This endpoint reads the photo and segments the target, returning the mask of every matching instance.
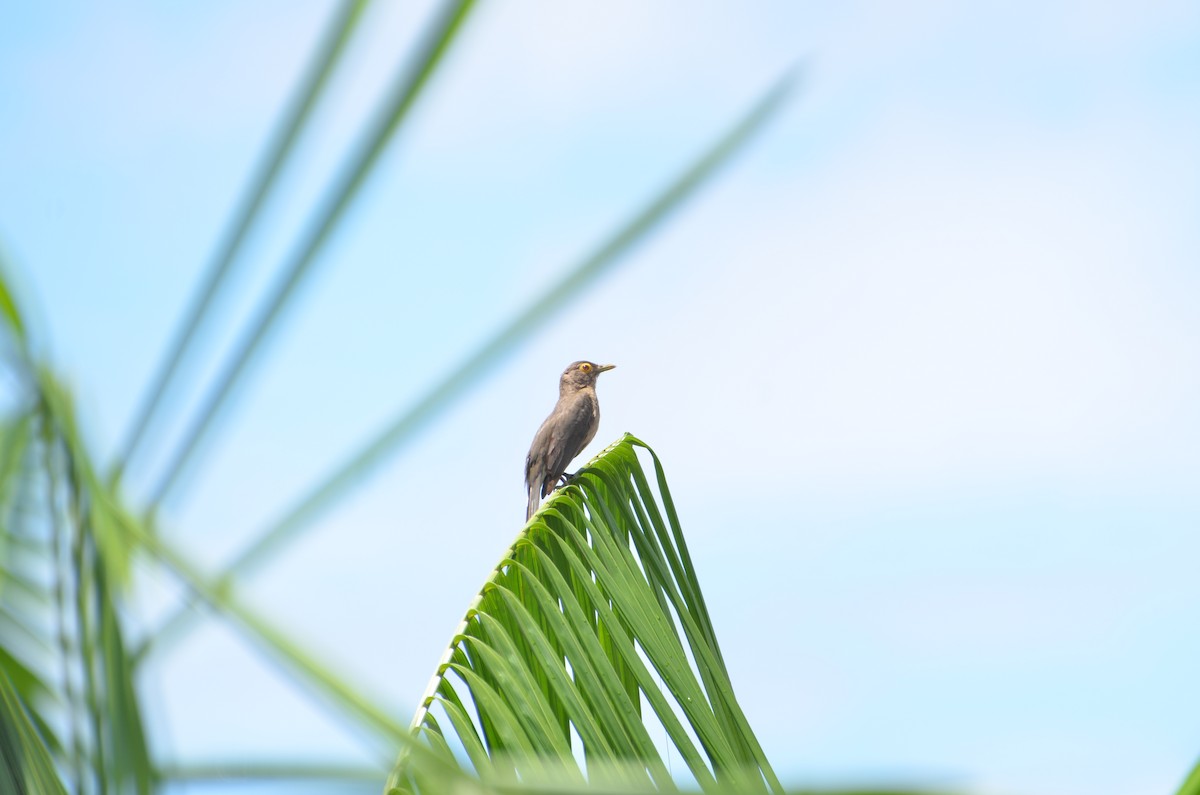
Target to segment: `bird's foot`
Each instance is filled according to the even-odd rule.
[[[557,490],[569,485],[572,480],[578,475],[578,471],[574,473],[563,473],[559,478],[559,484],[554,488]]]

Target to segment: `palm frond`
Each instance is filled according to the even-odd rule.
[[[159,479],[150,499],[151,510],[161,503],[175,485],[263,343],[309,273],[319,254],[350,206],[380,156],[423,91],[456,37],[474,4],[474,0],[448,0],[439,10],[413,56],[411,67],[399,75],[376,115],[325,196],[280,273],[275,289],[262,301],[255,317],[226,363]]]
[[[676,789],[674,779],[647,727],[643,709],[650,712],[703,790],[783,791],[736,700],[688,552],[660,462],[646,445],[628,434],[591,461],[568,485],[553,496],[523,529],[473,601],[447,649],[413,721],[412,730],[438,752],[452,757],[456,746],[485,784],[545,777],[550,770],[563,783],[599,777],[621,787]],[[395,789],[420,789],[420,776],[404,752],[388,783]],[[654,461],[656,495],[636,454],[641,447]]]
[[[66,795],[66,790],[58,774],[49,748],[13,684],[4,671],[0,671],[0,792],[16,795]]]
[[[111,480],[119,482],[123,470],[137,450],[162,405],[169,388],[192,349],[202,325],[209,319],[209,311],[230,277],[243,245],[277,183],[280,174],[332,75],[362,15],[368,0],[346,0],[331,23],[296,96],[282,119],[246,194],[236,210],[186,314],[143,398],[127,437],[115,462]]]
[[[1178,791],[1176,795],[1200,795],[1200,761],[1198,761]]]
[[[133,679],[135,671],[126,657],[120,593],[127,587],[135,547],[115,519],[126,514],[117,496],[100,482],[81,436],[69,391],[34,357],[6,282],[0,273],[0,287],[14,311],[7,313],[6,343],[14,348],[7,360],[6,376],[18,385],[16,411],[0,425],[0,521],[0,620],[14,631],[6,632],[0,654],[0,673],[47,754],[58,761],[75,791],[113,791],[149,793],[155,779]]]

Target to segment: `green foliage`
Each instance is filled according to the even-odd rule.
[[[1199,760],[1176,794],[1178,795],[1200,795],[1200,762]]]
[[[69,393],[45,368],[36,366],[26,336],[14,325],[8,342],[18,348],[6,373],[16,385],[17,408],[3,426],[0,460],[0,539],[0,618],[6,641],[0,652],[0,675],[4,678],[7,736],[24,751],[10,758],[9,774],[17,780],[38,780],[33,792],[52,791],[44,782],[47,773],[41,756],[29,750],[36,738],[47,758],[57,758],[74,791],[151,792],[155,780],[120,612],[121,590],[127,586],[134,549],[121,529],[129,519],[116,496],[101,484],[81,439]],[[67,719],[55,722],[51,715],[65,713]]]
[[[736,701],[658,458],[653,457],[661,509],[634,451],[647,445],[628,435],[599,455],[533,517],[517,538],[473,602],[447,650],[414,721],[414,728],[438,753],[454,758],[435,711],[441,713],[476,773],[486,782],[545,777],[550,769],[556,781],[581,783],[586,779],[576,760],[584,758],[589,776],[622,787],[675,789],[673,778],[642,717],[648,707],[702,790],[783,791]],[[388,784],[397,789],[421,785],[405,754]],[[573,731],[583,747],[572,747]]]
[[[0,671],[0,792],[16,795],[53,795],[66,792],[58,776],[51,753],[44,736],[28,713],[8,675]]]

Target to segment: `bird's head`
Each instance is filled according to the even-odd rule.
[[[560,391],[584,389],[595,385],[598,375],[605,371],[613,369],[616,365],[599,365],[589,361],[575,361],[564,370],[560,380]]]

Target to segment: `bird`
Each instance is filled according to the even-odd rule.
[[[600,373],[613,369],[615,365],[598,365],[590,361],[582,360],[571,363],[562,373],[559,383],[559,398],[553,410],[541,425],[534,437],[525,462],[525,483],[528,495],[527,522],[539,507],[541,498],[550,494],[556,487],[570,462],[581,453],[596,434],[599,423],[599,407],[595,384]]]

